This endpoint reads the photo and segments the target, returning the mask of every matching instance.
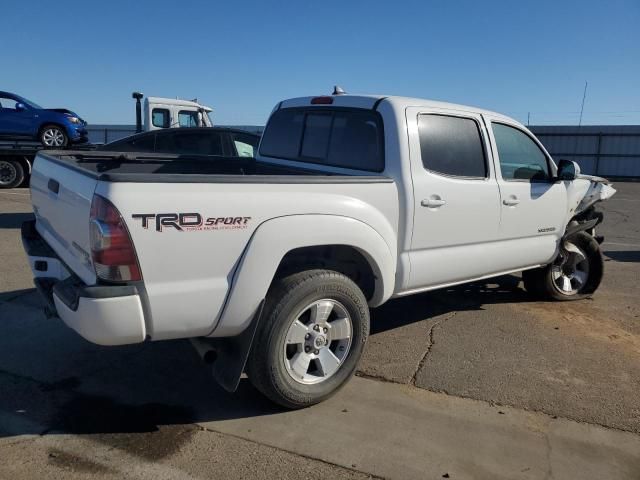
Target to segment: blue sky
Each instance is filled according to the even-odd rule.
[[[14,91],[45,106],[72,108],[91,123],[133,123],[134,109],[130,95],[135,89],[149,95],[198,99],[214,108],[215,124],[263,124],[277,101],[288,97],[329,93],[335,83],[351,93],[378,93],[421,97],[474,105],[505,113],[525,122],[530,111],[532,124],[577,124],[585,79],[589,82],[583,124],[640,124],[640,0],[572,1],[370,1],[326,0],[319,2],[217,1],[58,1],[52,10],[50,1],[2,0],[0,35],[0,89]]]

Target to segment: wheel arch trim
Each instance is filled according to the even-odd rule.
[[[298,248],[329,245],[344,245],[353,247],[361,253],[370,265],[375,277],[374,293],[369,301],[370,306],[377,306],[385,302],[393,293],[395,279],[396,259],[387,241],[371,226],[353,218],[333,215],[295,215],[280,217],[264,222],[254,233],[246,248],[235,272],[226,303],[210,335],[215,337],[236,335],[243,331],[250,322],[261,301],[266,295],[281,262],[287,253]]]

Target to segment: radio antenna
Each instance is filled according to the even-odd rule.
[[[579,121],[577,127],[575,136],[574,149],[574,154],[577,154],[578,150],[579,137],[582,121],[585,101],[588,83],[586,80],[585,83],[582,100],[580,113],[579,117]]]
[[[582,122],[584,107],[586,96],[588,83],[589,82],[585,81],[583,96],[582,100],[580,113],[578,127],[580,127]]]

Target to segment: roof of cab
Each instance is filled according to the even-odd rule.
[[[175,99],[149,96],[145,98],[145,102],[156,104],[172,105],[183,106],[189,106],[197,108],[201,107],[207,111],[212,111],[212,108],[207,106],[203,105],[191,100]]]
[[[356,95],[344,94],[342,95],[324,95],[333,99],[332,106],[371,109],[378,103],[388,102],[395,109],[404,110],[410,107],[419,107],[454,110],[489,115],[520,124],[515,119],[496,112],[475,107],[458,104],[425,99],[397,96],[373,95]],[[308,96],[306,97],[299,97],[285,100],[280,104],[280,108],[316,106],[311,104],[311,100],[318,96]],[[327,105],[316,105],[320,107]]]

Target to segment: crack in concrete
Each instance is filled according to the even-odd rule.
[[[546,444],[547,449],[546,453],[546,457],[548,468],[544,479],[550,480],[554,479],[551,456],[552,454],[552,448],[551,441],[548,431],[544,433]]]
[[[355,375],[358,377],[363,378],[374,381],[378,381],[382,383],[389,383],[399,385],[406,385],[407,383],[390,379],[380,375],[369,374],[358,370]]]
[[[457,311],[453,311],[440,320],[435,322],[430,328],[427,335],[429,342],[427,348],[411,378],[409,384],[415,387],[416,378],[418,374],[422,368],[428,357],[435,343],[434,338],[434,331],[436,327],[441,325],[457,315]]]
[[[344,470],[359,473],[368,476],[369,479],[376,480],[385,480],[385,477],[377,476],[365,471],[359,470],[353,467],[349,467],[335,463],[319,458],[310,456],[306,454],[295,452],[291,450],[274,446],[267,443],[261,443],[251,439],[238,435],[226,432],[219,431],[199,424],[192,424],[201,429],[200,430],[234,438],[251,443],[255,445],[266,446],[273,449],[291,454],[299,457],[318,462]]]
[[[585,421],[575,417],[559,415],[540,409],[530,408],[489,400],[479,398],[457,393],[452,393],[446,389],[433,389],[425,388],[414,385],[409,385],[413,388],[437,394],[445,395],[449,397],[462,399],[487,404],[492,407],[502,407],[535,414],[543,415],[551,420],[561,420],[570,421],[581,425],[598,427],[615,432],[622,432],[634,435],[640,437],[640,432],[627,428],[608,425],[602,423]]]

